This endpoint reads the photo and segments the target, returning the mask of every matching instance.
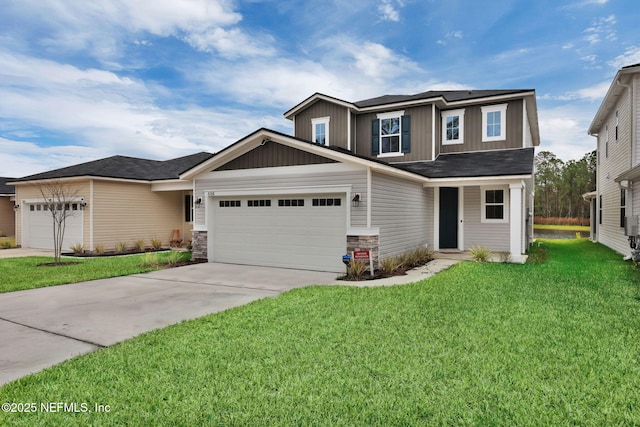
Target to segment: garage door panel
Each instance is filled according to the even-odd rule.
[[[43,205],[33,204],[26,205],[25,224],[26,238],[24,244],[25,247],[41,249],[53,249],[53,219],[50,212],[43,210]],[[69,250],[72,245],[83,242],[82,216],[83,211],[79,209],[71,212],[74,213],[67,217],[63,242],[63,250]]]
[[[288,196],[259,197],[271,200],[271,207],[248,207],[248,201],[257,197],[234,198],[241,206],[221,207],[219,201],[223,198],[215,198],[213,205],[213,219],[211,224],[213,245],[212,261],[341,272],[345,269],[340,259],[346,248],[346,211],[344,194],[336,194],[329,197],[340,200],[340,206],[312,206],[313,197],[328,197],[330,196],[302,196],[296,195]],[[278,206],[278,199],[304,200],[304,206]]]

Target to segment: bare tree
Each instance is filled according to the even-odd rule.
[[[46,180],[36,184],[43,199],[43,208],[52,216],[52,224],[55,264],[61,264],[61,258],[67,218],[73,216],[81,210],[72,208],[73,204],[79,205],[80,203],[77,197],[78,189],[73,189],[59,180]]]

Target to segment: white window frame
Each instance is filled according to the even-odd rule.
[[[481,107],[482,115],[482,142],[502,141],[506,140],[506,117],[507,103],[501,104]],[[488,136],[487,132],[488,120],[488,113],[499,112],[501,117],[500,122],[500,135],[496,136]]]
[[[459,109],[455,110],[442,111],[442,145],[447,145],[464,144],[464,117],[465,109]],[[446,124],[447,118],[457,116],[459,117],[459,131],[457,140],[447,140],[447,131]]]
[[[510,204],[509,197],[510,192],[508,186],[482,186],[481,189],[481,223],[501,223],[509,223],[509,208]],[[503,190],[503,219],[498,219],[486,218],[486,208],[487,204],[486,199],[486,191],[491,190]],[[493,203],[489,205],[498,205]]]
[[[378,149],[379,149],[377,157],[393,157],[404,156],[404,153],[402,151],[402,116],[404,116],[405,111],[403,110],[397,111],[377,114],[378,124],[378,133],[379,139],[378,143],[379,145]],[[398,138],[399,142],[398,147],[398,151],[383,153],[382,149],[383,145],[382,125],[381,122],[384,119],[392,119],[397,118],[399,122],[399,127]],[[389,135],[385,136],[389,138]]]
[[[323,124],[325,125],[325,146],[330,146],[329,139],[329,130],[330,116],[325,117],[315,118],[311,119],[312,125],[312,142],[316,143],[316,125]]]

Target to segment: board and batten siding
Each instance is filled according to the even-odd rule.
[[[426,160],[432,160],[432,132],[431,128],[432,124],[432,105],[404,108],[404,115],[411,115],[411,152],[403,155],[392,157],[385,157],[383,160],[390,162],[402,162]],[[357,115],[357,121],[354,127],[356,128],[356,154],[367,156],[372,156],[372,142],[371,127],[372,120],[376,119],[378,113],[370,113]]]
[[[22,204],[22,200],[41,199],[42,195],[38,184],[24,183],[26,184],[19,184],[15,186],[16,192],[16,202],[21,204],[20,210],[16,216],[16,245],[22,246],[23,228],[23,216],[27,214],[24,204]],[[84,181],[71,182],[63,184],[67,187],[66,193],[78,197],[84,197],[86,202],[89,200],[90,190],[90,185],[88,180]],[[85,210],[76,211],[83,215],[83,242],[76,243],[82,243],[85,248],[89,248],[89,235],[90,217],[89,213],[90,205]]]
[[[372,226],[380,228],[380,260],[428,245],[428,239],[429,203],[426,191],[420,183],[416,183],[377,173],[372,173]]]
[[[468,250],[473,247],[477,246],[484,247],[492,251],[501,251],[508,252],[510,249],[510,226],[509,222],[496,224],[492,223],[481,223],[482,212],[481,197],[481,187],[477,186],[464,187],[464,213],[463,217],[464,231],[464,249]],[[508,195],[509,192],[508,185],[505,190]]]
[[[262,145],[223,165],[217,169],[218,171],[227,170],[247,169],[273,167],[306,165],[313,164],[335,163],[335,161],[319,155],[270,141]]]
[[[600,129],[598,139],[598,185],[597,194],[602,197],[602,223],[597,225],[598,235],[596,240],[624,255],[630,255],[630,250],[624,228],[620,226],[620,211],[621,193],[619,185],[613,180],[631,167],[630,150],[631,128],[629,110],[629,93],[626,89],[619,98],[617,103]],[[617,141],[615,134],[615,113],[617,109],[619,121]],[[608,124],[608,150],[606,141],[607,135],[606,127]],[[599,210],[600,206],[598,204],[597,215]]]
[[[312,142],[312,119],[326,117],[330,117],[329,128],[329,145],[348,149],[348,143],[347,139],[348,131],[348,111],[346,107],[334,104],[323,100],[319,100],[309,107],[298,113],[295,117],[295,126],[294,133],[296,137]]]
[[[295,188],[351,185],[351,194],[360,193],[361,197],[360,207],[351,207],[351,227],[366,227],[367,181],[367,174],[365,169],[351,167],[338,163],[318,165],[296,166],[277,168],[263,168],[258,171],[270,171],[266,174],[254,173],[250,170],[236,171],[223,171],[206,173],[195,179],[195,190],[194,197],[205,199],[205,192],[217,190],[239,190],[286,189],[294,194]],[[205,208],[196,208],[195,213],[195,219],[196,229],[205,230]],[[346,203],[351,203],[347,199]]]
[[[437,133],[437,137],[440,142],[440,153],[468,152],[475,151],[519,148],[523,148],[523,99],[513,100],[507,102],[506,121],[506,140],[490,142],[482,142],[482,114],[481,107],[486,106],[490,106],[491,104],[476,105],[464,107],[464,122],[463,129],[464,135],[464,140],[462,144],[454,144],[446,145],[442,144],[442,132]],[[442,122],[442,114],[437,118]]]
[[[113,249],[119,242],[126,243],[131,247],[137,239],[144,239],[148,246],[152,238],[160,239],[164,245],[168,245],[173,229],[181,229],[181,238],[185,241],[191,240],[190,230],[184,230],[184,191],[152,192],[150,184],[140,183],[115,182],[94,180],[94,197],[92,207],[94,214],[94,245],[104,245],[107,250]],[[185,236],[185,232],[190,233]]]

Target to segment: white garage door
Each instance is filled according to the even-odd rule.
[[[54,249],[53,236],[53,221],[51,213],[46,209],[46,205],[42,204],[26,204],[25,227],[25,241],[23,246],[31,248],[46,249]],[[71,213],[67,218],[63,243],[63,250],[69,250],[72,245],[83,242],[82,216],[84,211],[80,207],[79,203],[73,203],[68,206]]]
[[[342,256],[346,250],[346,217],[345,194],[323,194],[321,195],[302,195],[238,197],[214,197],[210,225],[213,253],[209,255],[210,261],[311,270],[343,272]]]

